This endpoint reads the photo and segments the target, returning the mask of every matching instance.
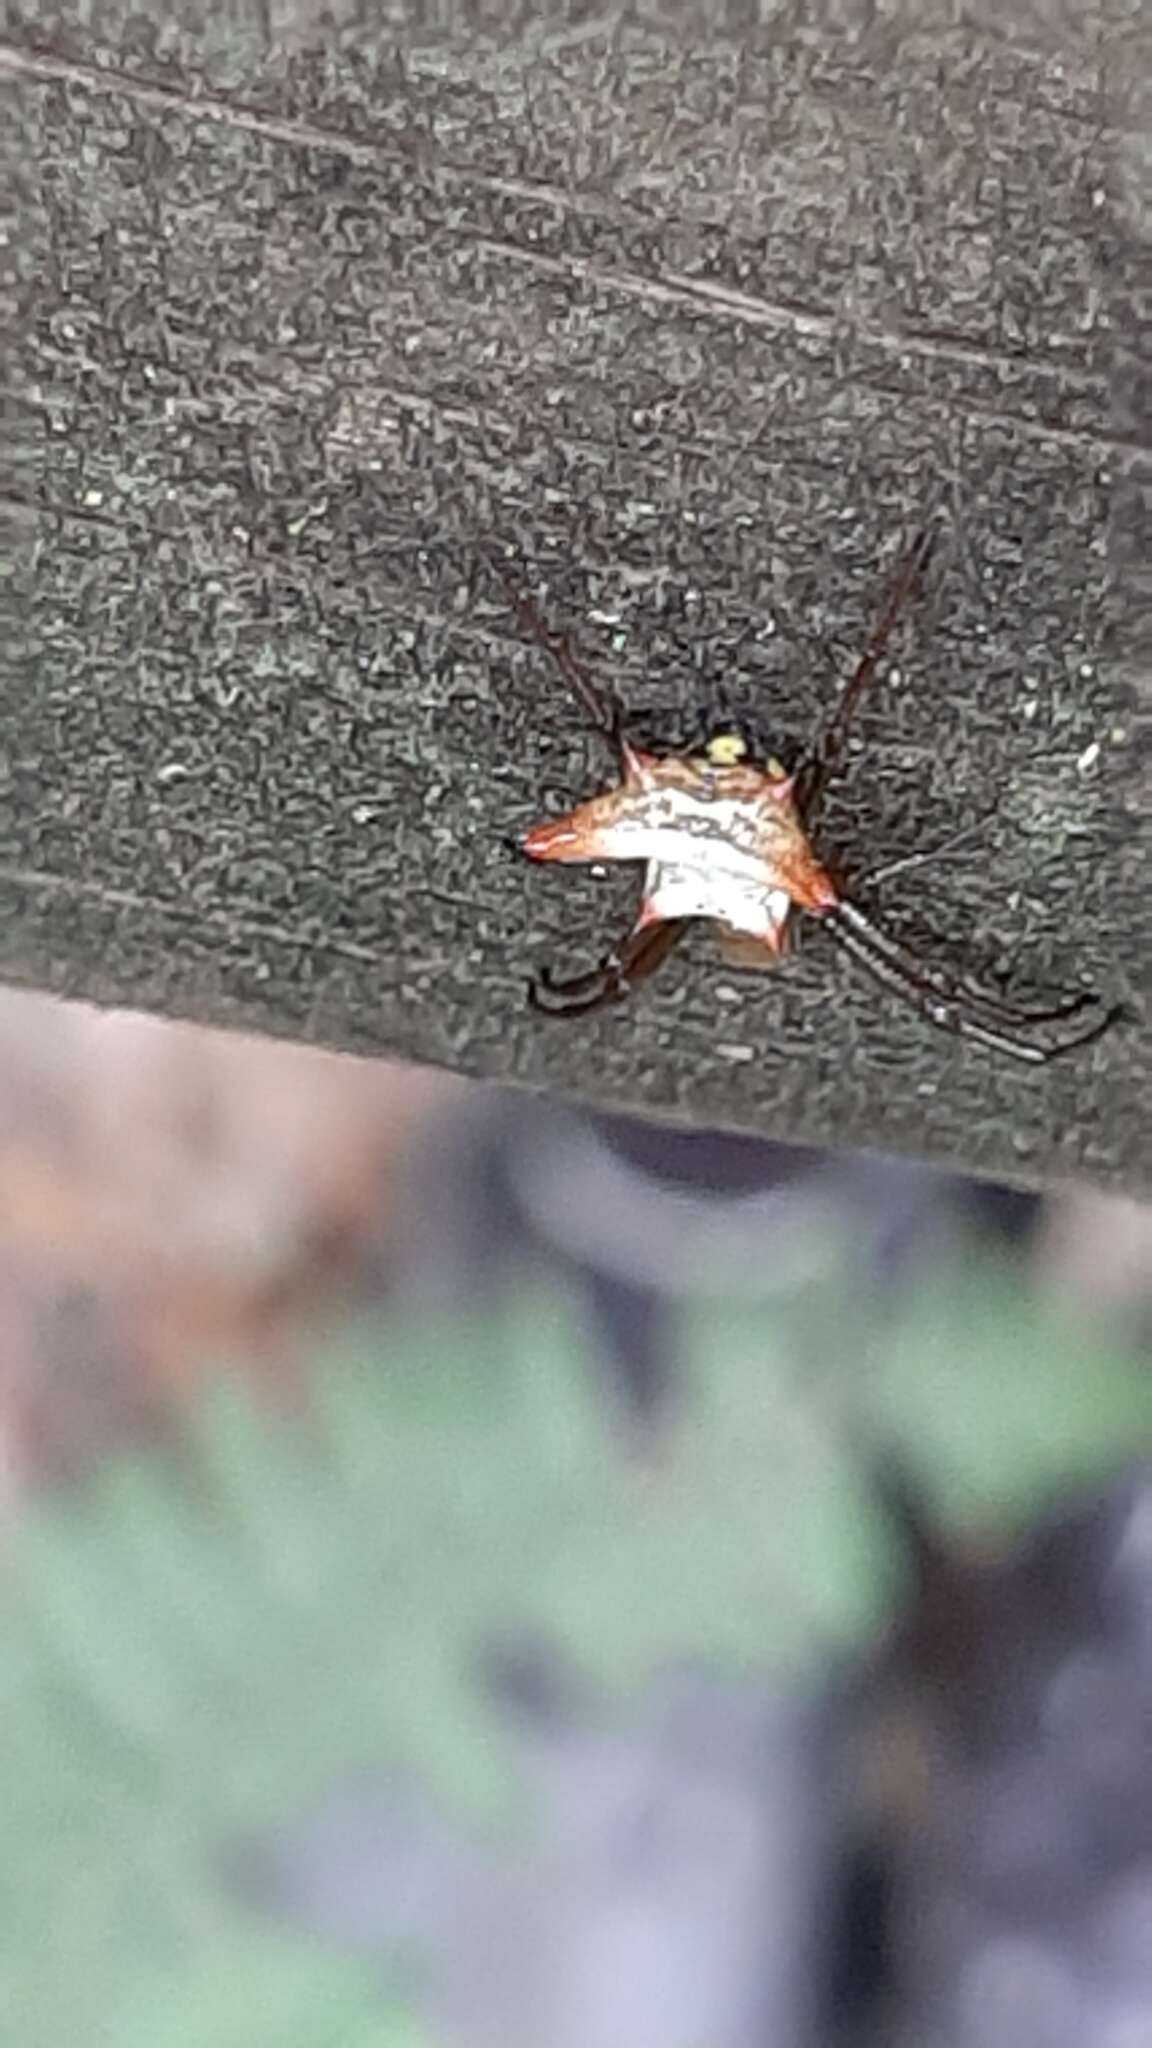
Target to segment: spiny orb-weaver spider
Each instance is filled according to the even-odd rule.
[[[724,954],[741,968],[769,966],[785,951],[794,910],[815,914],[837,943],[873,976],[939,1027],[1026,1062],[1043,1062],[1098,1037],[1118,1015],[1096,995],[1083,992],[1047,1007],[1026,1007],[1006,1001],[955,973],[924,963],[848,898],[813,848],[812,833],[828,781],[840,761],[849,724],[906,601],[928,565],[938,534],[931,524],[921,530],[899,566],[888,600],[818,742],[791,773],[774,759],[756,760],[743,733],[726,727],[713,732],[700,752],[657,756],[629,743],[618,703],[600,690],[564,640],[551,632],[497,555],[491,558],[522,624],[552,655],[584,709],[615,750],[619,783],[566,813],[531,826],[518,845],[533,860],[581,863],[640,862],[646,867],[640,912],[623,943],[590,972],[562,980],[547,972],[529,988],[533,1003],[550,1014],[579,1014],[621,999],[668,956],[690,923],[704,919],[719,927]],[[1055,1037],[1034,1036],[1045,1027],[1057,1027]]]

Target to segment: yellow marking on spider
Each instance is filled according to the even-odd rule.
[[[717,767],[735,766],[747,759],[749,749],[747,743],[741,734],[734,732],[723,732],[711,735],[705,745],[705,755],[710,764]]]

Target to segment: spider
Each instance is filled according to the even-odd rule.
[[[908,598],[922,577],[937,541],[932,523],[921,529],[899,565],[887,602],[819,740],[791,773],[776,759],[757,760],[744,733],[726,726],[712,732],[698,753],[658,755],[638,749],[627,739],[621,707],[597,686],[564,639],[552,633],[497,556],[491,558],[523,627],[550,652],[583,708],[614,749],[619,782],[561,816],[534,824],[517,844],[532,860],[585,863],[635,860],[646,867],[640,911],[624,942],[590,972],[561,980],[547,971],[528,990],[534,1005],[552,1015],[583,1014],[620,999],[667,958],[691,922],[705,920],[719,927],[724,955],[741,968],[771,966],[786,950],[795,911],[813,913],[840,947],[878,981],[940,1028],[1022,1061],[1040,1063],[1096,1039],[1118,1015],[1093,994],[1081,993],[1045,1007],[1024,1007],[979,988],[964,977],[926,963],[881,928],[847,895],[814,849],[813,833],[827,785],[840,762],[850,722]],[[1056,1037],[1036,1036],[1045,1027],[1057,1027]]]

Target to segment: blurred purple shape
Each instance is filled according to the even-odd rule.
[[[516,1731],[529,1797],[524,1829],[512,1841],[490,1841],[454,1828],[411,1788],[372,1779],[349,1785],[294,1835],[244,1856],[234,1867],[249,1894],[277,1913],[333,1940],[379,1953],[391,1987],[405,1985],[443,2048],[740,2048],[823,2048],[816,1986],[822,1887],[831,1858],[820,1827],[836,1813],[823,1716],[807,1701],[719,1683],[691,1673],[668,1678],[630,1716],[609,1717],[565,1704],[551,1681],[543,1702],[535,1688],[503,1682],[506,1718]]]
[[[731,1134],[692,1131],[596,1114],[499,1091],[485,1091],[427,1132],[400,1234],[394,1278],[397,1294],[413,1303],[479,1298],[511,1275],[534,1269],[561,1279],[581,1294],[608,1373],[631,1416],[645,1422],[657,1411],[674,1375],[676,1314],[688,1303],[712,1302],[774,1309],[832,1280],[849,1281],[859,1314],[875,1308],[909,1269],[975,1227],[1009,1239],[1029,1229],[1037,1206],[1033,1198],[976,1185],[911,1161],[804,1149]]]

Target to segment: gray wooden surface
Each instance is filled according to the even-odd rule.
[[[1148,1184],[1147,858],[1135,842],[1141,642],[1139,506],[1152,466],[1140,313],[1147,259],[1137,105],[1147,55],[1117,0],[1113,16],[994,10],[963,27],[932,7],[682,11],[662,27],[619,13],[461,11],[451,27],[272,8],[246,15],[184,5],[162,29],[115,5],[8,8],[1,54],[17,312],[9,350],[6,507],[17,544],[17,614],[3,676],[5,782],[0,820],[0,974],[64,992],[421,1059],[699,1123],[910,1151],[1005,1176]],[[827,846],[896,932],[985,974],[1010,970],[1022,992],[1097,984],[1134,1004],[1134,1019],[1082,1056],[1033,1072],[938,1035],[861,979],[818,932],[776,976],[742,979],[719,967],[703,934],[630,1007],[588,1023],[544,1023],[524,1006],[532,967],[587,963],[629,918],[629,880],[518,865],[506,837],[593,787],[607,764],[542,653],[525,642],[476,560],[481,538],[515,542],[542,601],[655,735],[693,732],[717,709],[752,715],[781,754],[801,747],[856,653],[900,542],[937,497],[950,533],[826,816]],[[868,874],[966,827],[959,849],[870,885]]]

